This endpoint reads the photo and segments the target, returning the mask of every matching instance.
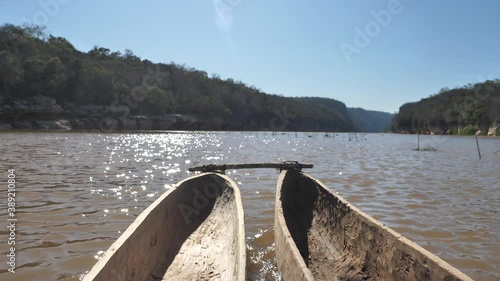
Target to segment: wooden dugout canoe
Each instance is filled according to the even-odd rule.
[[[392,230],[350,204],[341,197],[332,192],[320,182],[306,174],[295,170],[288,170],[281,173],[277,185],[275,212],[275,239],[277,266],[285,281],[304,280],[378,280],[412,281],[433,280],[447,281],[473,280],[441,259]]]
[[[229,177],[214,173],[206,173],[185,179],[161,196],[140,215],[105,253],[83,280],[121,281],[156,280],[245,280],[246,253],[243,210],[239,189]]]

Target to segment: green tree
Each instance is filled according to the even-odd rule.
[[[168,112],[168,110],[171,104],[171,99],[169,94],[165,91],[157,87],[153,87],[148,91],[147,96],[147,100],[151,105],[153,113],[164,113]]]

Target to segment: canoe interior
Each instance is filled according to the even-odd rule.
[[[232,180],[226,176],[211,173],[195,176],[181,182],[174,188],[163,195],[147,208],[111,247],[83,280],[121,280],[245,280],[246,249],[244,231],[243,212],[239,190]]]
[[[294,280],[439,280],[473,280],[468,277],[442,260],[372,218],[350,204],[339,196],[328,190],[323,184],[307,175],[297,171],[289,170],[281,173],[277,188],[275,238],[278,268],[285,281]]]

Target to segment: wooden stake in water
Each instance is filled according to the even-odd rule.
[[[420,150],[419,141],[419,132],[417,129],[417,150]]]
[[[475,136],[477,148],[479,157],[479,159],[481,159],[481,155],[479,146],[478,141],[478,137],[479,131],[478,134],[477,132]]]

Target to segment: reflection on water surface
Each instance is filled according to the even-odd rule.
[[[500,280],[500,224],[498,220],[500,209],[500,153],[494,154],[500,147],[500,139],[479,139],[483,160],[478,160],[474,138],[434,136],[421,136],[421,146],[432,146],[438,150],[433,152],[412,151],[416,146],[416,136],[368,134],[349,139],[349,134],[324,134],[245,132],[174,132],[139,134],[45,133],[17,132],[0,134],[3,146],[0,165],[3,172],[11,167],[16,169],[18,199],[18,269],[15,275],[8,273],[6,263],[0,263],[0,280],[76,280],[90,268],[110,245],[145,208],[175,183],[190,175],[187,171],[188,167],[210,163],[276,162],[280,160],[295,160],[316,165],[308,172],[361,209],[457,267],[477,280]],[[279,275],[275,269],[273,236],[275,187],[278,173],[272,170],[233,170],[226,173],[238,183],[242,192],[246,224],[248,259],[248,275],[250,280],[279,280]],[[2,220],[6,222],[6,210],[0,212]],[[8,231],[0,230],[0,236],[6,237]],[[6,253],[6,247],[2,245],[2,253]]]

